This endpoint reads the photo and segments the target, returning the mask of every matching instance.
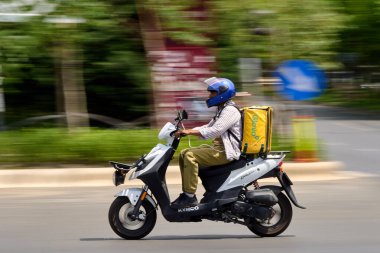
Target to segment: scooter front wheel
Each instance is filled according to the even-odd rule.
[[[109,211],[109,222],[111,227],[116,234],[125,239],[133,240],[142,238],[149,234],[153,229],[155,225],[157,217],[156,209],[149,201],[145,200],[141,205],[137,219],[132,219],[131,214],[134,208],[127,197],[117,197],[111,205]]]

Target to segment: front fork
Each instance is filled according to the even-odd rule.
[[[144,200],[146,200],[150,202],[153,206],[157,208],[157,204],[153,199],[147,192],[148,192],[149,188],[146,184],[143,188],[128,188],[123,190],[117,194],[115,195],[118,197],[124,197],[128,198],[130,202],[133,206],[133,210],[129,212],[128,216],[129,216],[130,219],[134,220],[138,219],[143,220],[143,218],[140,214],[140,208]]]
[[[133,210],[129,215],[129,216],[132,220],[141,219],[139,216],[140,212],[140,208],[147,195],[149,188],[147,185],[143,185],[145,186],[143,187],[140,195],[137,201]]]

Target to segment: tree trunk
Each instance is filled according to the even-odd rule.
[[[82,66],[82,62],[78,53],[78,50],[75,50],[73,43],[66,41],[61,43],[55,48],[56,66],[56,101],[57,113],[65,113],[66,125],[70,130],[79,127],[89,127],[89,121],[87,109],[87,104],[85,88],[83,81]]]

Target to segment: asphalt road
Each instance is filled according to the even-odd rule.
[[[325,106],[305,104],[300,104],[292,108],[300,115],[315,115],[317,134],[321,148],[325,160],[338,161],[345,162],[345,170],[372,173],[380,175],[379,165],[380,161],[380,113],[368,112],[357,109],[353,109]]]
[[[359,110],[354,110],[319,106],[313,108],[317,119],[317,128],[318,136],[321,140],[327,156],[330,160],[343,161],[347,170],[374,173],[380,175],[379,164],[380,166],[380,114],[363,112]]]
[[[273,238],[260,238],[251,233],[247,228],[239,225],[207,221],[200,223],[170,223],[165,221],[160,213],[155,229],[144,240],[130,241],[120,239],[110,228],[107,219],[108,207],[114,199],[113,195],[121,188],[107,187],[45,188],[34,188],[0,189],[1,202],[0,209],[0,253],[81,252],[101,253],[108,252],[205,252],[209,253],[234,252],[311,252],[377,253],[380,246],[378,227],[380,223],[380,183],[379,178],[367,177],[350,180],[304,182],[295,182],[294,189],[300,203],[306,206],[306,210],[294,208],[293,220],[288,229],[280,236]],[[180,189],[178,185],[171,185],[170,190],[172,198],[176,197]]]
[[[318,135],[325,149],[326,156],[330,159],[345,162],[347,170],[367,172],[377,175],[346,180],[295,182],[294,190],[300,203],[309,209],[303,210],[294,207],[293,221],[283,234],[274,238],[260,238],[251,233],[248,229],[240,225],[207,221],[200,223],[170,223],[164,220],[159,212],[156,228],[142,241],[127,241],[119,238],[111,229],[108,223],[107,216],[109,206],[114,199],[113,195],[122,188],[106,187],[39,188],[0,188],[0,253],[83,252],[97,253],[102,252],[204,252],[249,252],[253,251],[268,252],[312,252],[377,253],[380,246],[380,237],[376,228],[380,225],[380,183],[379,179],[380,149],[380,115],[329,107],[305,106],[304,111],[313,113],[316,117]],[[180,187],[174,184],[170,189],[172,198],[178,196]]]

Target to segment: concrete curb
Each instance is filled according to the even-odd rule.
[[[14,169],[0,170],[0,188],[33,187],[75,187],[98,186],[113,186],[112,179],[113,167],[83,168],[77,168],[43,169]],[[346,179],[359,176],[364,176],[364,174],[358,173],[349,173],[343,172],[344,166],[342,162],[334,162],[294,163],[284,163],[283,168],[293,181],[304,181],[327,180]],[[167,171],[166,178],[167,184],[181,184],[181,178],[178,166],[169,166]],[[125,185],[140,185],[143,183],[138,180],[129,181],[126,179]],[[265,179],[268,181],[272,179]]]

